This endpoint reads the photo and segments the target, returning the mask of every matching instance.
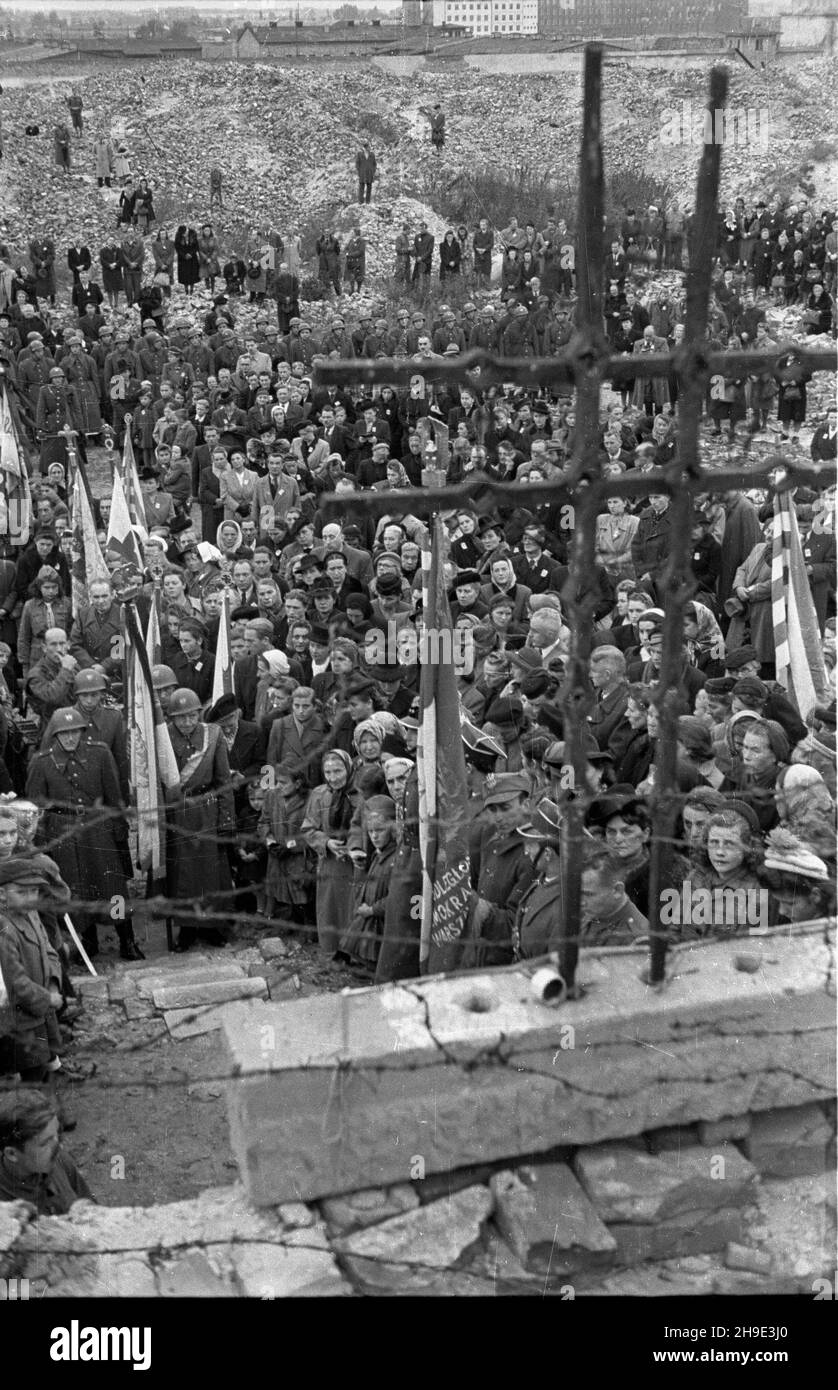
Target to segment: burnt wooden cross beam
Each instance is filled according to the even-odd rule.
[[[571,648],[561,698],[576,790],[563,805],[563,913],[560,966],[569,990],[573,992],[579,939],[584,806],[587,798],[584,735],[592,699],[588,670],[594,619],[593,575],[596,518],[605,496],[646,496],[652,488],[671,495],[672,547],[661,586],[665,592],[662,666],[659,674],[661,735],[656,752],[650,872],[650,956],[646,977],[650,985],[661,988],[665,979],[666,935],[660,926],[661,893],[666,883],[678,805],[675,750],[684,607],[694,589],[689,563],[692,507],[695,494],[764,485],[773,487],[834,480],[834,464],[798,466],[776,455],[759,466],[738,465],[714,471],[701,467],[698,427],[710,377],[734,365],[738,375],[772,370],[785,350],[720,352],[710,348],[707,337],[713,264],[716,248],[721,144],[705,144],[699,167],[693,224],[690,235],[685,337],[675,353],[612,357],[602,324],[604,189],[601,135],[602,45],[590,44],[585,48],[583,129],[580,156],[577,277],[578,307],[576,333],[564,351],[552,359],[505,359],[475,349],[452,361],[394,360],[324,362],[314,366],[317,385],[373,384],[406,385],[418,374],[430,382],[460,382],[471,386],[504,383],[552,389],[575,387],[577,424],[573,456],[561,477],[537,485],[499,482],[479,472],[455,486],[445,486],[430,471],[422,480],[432,485],[397,491],[399,506],[419,517],[468,505],[484,511],[497,503],[528,506],[567,500],[574,506],[574,535],[567,583],[561,597],[572,629]],[[679,381],[678,452],[667,467],[604,478],[598,448],[600,388],[604,382],[672,375]],[[794,347],[808,371],[836,371],[836,351]],[[352,503],[376,517],[392,511],[392,492],[359,494]],[[717,112],[727,104],[727,73],[719,67],[710,73],[709,108]],[[338,516],[346,500],[333,494],[320,499],[324,512]]]

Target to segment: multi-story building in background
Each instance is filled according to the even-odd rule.
[[[748,0],[538,0],[538,32],[546,36],[571,35],[575,37],[606,35],[631,37],[645,33],[696,36],[740,30],[746,23],[748,14]]]
[[[457,26],[476,36],[537,34],[539,25],[539,0],[407,0],[403,8],[404,23],[411,28],[421,25],[437,28],[445,26]]]

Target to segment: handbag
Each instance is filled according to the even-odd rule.
[[[168,273],[164,271],[158,271],[153,278],[153,284],[160,286],[169,286],[170,282],[170,277]]]

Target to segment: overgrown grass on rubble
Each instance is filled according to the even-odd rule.
[[[362,138],[366,136],[371,142],[373,146],[388,146],[397,144],[401,133],[398,124],[389,117],[376,111],[367,110],[357,113],[354,119],[354,124]]]
[[[301,217],[297,224],[297,230],[301,240],[300,253],[302,262],[316,260],[316,244],[324,230],[332,230],[344,206],[342,202],[335,200],[317,214],[308,214]]]
[[[671,183],[652,174],[617,168],[608,174],[606,190],[606,215],[616,220],[622,220],[626,208],[634,208],[638,216],[642,216],[650,205],[665,209],[673,200],[675,193]]]

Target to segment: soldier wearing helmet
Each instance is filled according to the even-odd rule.
[[[31,759],[25,795],[44,809],[43,838],[76,902],[71,912],[89,956],[99,953],[98,926],[111,921],[118,935],[121,959],[129,960],[144,958],[134,939],[128,908],[127,878],[133,875],[119,774],[110,750],[95,740],[83,741],[90,723],[79,708],[65,705],[53,712],[41,751]]]
[[[108,684],[104,674],[94,668],[78,671],[74,677],[75,707],[87,722],[87,727],[82,736],[82,743],[97,742],[108,748],[114,759],[117,769],[123,801],[127,804],[129,797],[129,768],[123,720],[118,710],[104,706],[103,699]]]
[[[172,669],[166,665],[154,665],[151,671],[153,689],[159,700],[163,713],[167,716],[172,695],[178,687],[178,682]]]
[[[232,881],[225,843],[231,845],[235,830],[234,797],[226,742],[218,725],[203,723],[201,700],[194,690],[183,687],[173,690],[167,707],[171,742],[180,774],[180,786],[170,793],[167,818],[170,831],[167,870],[167,895],[182,905],[181,912],[173,911],[173,921],[179,930],[175,950],[186,951],[200,935],[208,944],[223,945],[228,938],[227,917],[231,908]],[[194,904],[200,901],[203,920],[198,927],[194,912]]]

